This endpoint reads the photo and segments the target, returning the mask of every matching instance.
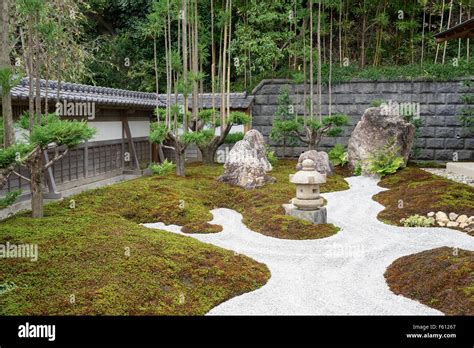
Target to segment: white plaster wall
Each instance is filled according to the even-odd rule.
[[[100,141],[121,139],[122,135],[122,125],[121,121],[111,121],[107,122],[88,122],[89,126],[95,128],[97,131],[94,137],[89,141]],[[129,121],[130,128],[132,137],[148,137],[150,132],[150,121]]]

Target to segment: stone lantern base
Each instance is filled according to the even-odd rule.
[[[284,204],[282,205],[285,210],[286,215],[292,216],[298,218],[308,221],[315,224],[323,224],[327,223],[327,214],[326,207],[321,207],[315,210],[301,210],[297,208],[294,204],[290,203],[291,204]]]

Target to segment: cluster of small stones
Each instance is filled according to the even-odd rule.
[[[435,219],[437,224],[442,227],[449,227],[460,228],[469,233],[474,231],[474,216],[460,215],[453,212],[447,214],[444,212],[439,211],[437,212],[431,212],[426,215]]]
[[[422,169],[428,172],[448,179],[474,187],[474,179],[460,174],[457,174],[449,172],[445,169],[433,168],[424,168]]]

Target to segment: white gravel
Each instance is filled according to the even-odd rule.
[[[464,175],[450,172],[443,168],[420,168],[423,170],[430,173],[461,183],[474,187],[474,178],[468,177]]]
[[[216,234],[183,234],[248,256],[267,265],[271,272],[271,277],[267,284],[256,290],[231,299],[212,309],[208,314],[213,315],[427,315],[443,314],[414,300],[396,295],[390,291],[383,275],[387,267],[399,257],[439,247],[446,246],[474,250],[474,238],[462,232],[445,228],[406,228],[387,225],[377,220],[376,214],[384,208],[370,197],[384,189],[378,186],[375,179],[364,177],[352,177],[347,179],[351,186],[350,190],[324,194],[328,202],[328,220],[343,229],[338,233],[328,238],[304,241],[276,239],[249,230],[242,222],[242,215],[230,209],[213,209],[213,223],[223,225],[223,231]],[[151,223],[144,226],[182,234],[179,226],[160,223]]]

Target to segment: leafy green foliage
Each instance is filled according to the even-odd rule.
[[[421,133],[421,128],[423,124],[423,123],[419,115],[415,115],[412,113],[407,113],[402,115],[403,118],[408,122],[414,125],[415,127],[414,145],[412,146],[411,153],[413,158],[415,159],[419,156],[421,152],[421,148],[415,145],[416,141],[420,137]]]
[[[356,176],[360,176],[362,173],[362,164],[359,162],[358,161],[355,165],[353,173]]]
[[[0,150],[0,168],[5,168],[16,162],[30,152],[33,148],[31,144],[18,143],[6,148]]]
[[[347,164],[348,160],[348,154],[345,148],[342,144],[336,144],[328,153],[330,161],[331,161],[334,166],[344,166]]]
[[[167,137],[168,133],[168,129],[167,129],[165,124],[163,123],[153,122],[155,123],[151,123],[150,128],[150,134],[149,138],[151,143],[157,144],[161,144]]]
[[[293,119],[289,120],[283,120],[276,118],[273,120],[272,127],[269,137],[273,140],[279,142],[283,140],[287,137],[294,139],[294,137],[290,137],[293,132],[297,132],[300,128],[298,121]]]
[[[22,191],[20,190],[13,190],[15,191],[8,192],[4,198],[0,198],[0,209],[3,209],[13,204],[20,195],[21,195]]]
[[[272,124],[272,128],[269,135],[270,139],[277,142],[283,142],[284,146],[289,145],[295,145],[296,143],[295,134],[293,133],[298,132],[299,126],[297,121],[295,117],[294,107],[292,104],[288,88],[282,88],[282,89],[278,98],[278,104]]]
[[[174,171],[176,166],[175,164],[167,159],[165,159],[161,164],[152,163],[149,167],[153,173],[153,174],[158,175],[166,175]]]
[[[471,105],[474,104],[474,95],[472,94],[463,94],[460,98],[464,105],[460,110],[458,115],[457,116],[459,120],[461,123],[462,127],[467,129],[471,132],[474,133],[474,107]]]
[[[13,73],[13,70],[10,68],[0,68],[0,94],[6,94],[10,93],[11,89],[18,85],[21,80],[22,76],[20,75],[16,75],[16,77]]]
[[[244,138],[244,133],[242,132],[237,132],[233,133],[229,133],[226,137],[224,141],[224,143],[229,144],[234,144]]]
[[[267,160],[272,164],[270,165],[274,166],[278,163],[278,159],[274,151],[269,151],[271,150],[267,149],[266,154]]]
[[[41,125],[35,125],[32,130],[29,136],[29,139],[32,144],[39,145],[42,149],[46,148],[49,144],[53,143],[59,146],[65,145],[68,147],[73,147],[78,145],[83,141],[91,139],[95,133],[95,129],[88,126],[87,122],[74,120],[71,121],[67,120],[62,120],[55,114],[50,114],[42,120]]]
[[[399,149],[394,144],[394,140],[389,140],[385,146],[381,149],[376,151],[369,157],[368,162],[367,169],[370,173],[377,174],[383,177],[383,176],[394,173],[400,168],[404,165],[404,158],[398,155]]]
[[[217,110],[209,109],[204,109],[200,111],[199,110],[198,117],[199,119],[207,124],[213,123],[212,122],[213,119],[217,120],[219,117],[219,113]]]
[[[427,227],[434,226],[435,222],[435,218],[423,216],[416,214],[400,220],[400,222],[406,227]]]
[[[185,144],[192,144],[194,143],[198,145],[204,145],[210,142],[214,137],[214,129],[206,129],[201,131],[193,132],[189,132],[185,133],[180,136],[180,140]]]
[[[248,124],[251,120],[250,116],[244,112],[238,111],[231,111],[226,122],[231,123],[235,125],[241,125]]]
[[[371,106],[376,107],[380,107],[384,102],[384,100],[380,99],[375,99],[371,101]]]

